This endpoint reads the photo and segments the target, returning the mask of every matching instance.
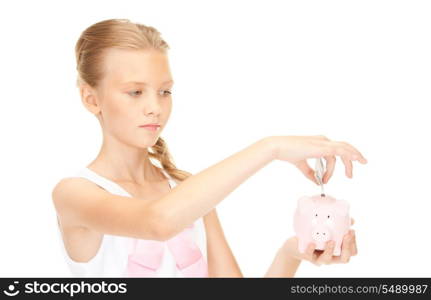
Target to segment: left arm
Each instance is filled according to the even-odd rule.
[[[265,273],[265,277],[294,277],[295,274],[301,262],[301,260],[289,255],[288,256],[289,252],[287,248],[288,245],[286,241],[281,248],[277,252],[276,256],[273,261],[266,274]]]
[[[204,216],[204,221],[206,233],[207,243],[208,272],[210,277],[244,277],[227,242],[219,220],[217,214],[215,207],[211,212]]]

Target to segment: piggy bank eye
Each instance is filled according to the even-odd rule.
[[[330,217],[330,215],[327,215],[328,220]]]
[[[319,215],[316,213],[315,216],[316,217]]]

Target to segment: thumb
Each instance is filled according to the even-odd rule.
[[[309,165],[307,161],[305,160],[303,160],[295,164],[298,169],[309,179],[317,185],[319,184],[314,176],[315,172]]]

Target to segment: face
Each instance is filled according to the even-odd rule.
[[[96,90],[99,113],[97,116],[102,126],[104,132],[127,144],[142,148],[151,146],[155,144],[161,132],[166,125],[171,112],[172,102],[171,96],[173,83],[169,67],[167,55],[155,50],[139,50],[109,49],[105,56],[104,67],[104,77]],[[161,126],[154,131],[140,126],[151,123],[157,123]]]

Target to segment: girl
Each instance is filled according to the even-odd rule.
[[[216,205],[253,174],[273,160],[287,161],[295,166],[309,179],[318,184],[306,159],[324,157],[328,164],[323,180],[325,184],[331,178],[337,156],[341,157],[348,177],[352,178],[352,161],[367,162],[362,154],[348,143],[332,141],[323,136],[273,136],[265,137],[218,163],[194,175],[176,168],[169,153],[166,142],[160,136],[169,119],[172,104],[171,93],[173,82],[169,67],[167,53],[169,47],[155,28],[130,22],[126,19],[110,19],[93,24],[81,34],[75,48],[78,76],[77,84],[83,105],[99,120],[103,135],[103,142],[100,151],[94,160],[76,173],[59,181],[52,190],[52,198],[56,210],[60,235],[66,260],[74,276],[109,277],[133,276],[142,277],[242,277],[241,271],[224,236],[216,211]],[[306,254],[299,254],[295,237],[287,239],[278,251],[265,277],[293,277],[302,259],[316,264],[345,263],[357,252],[354,232],[350,231],[344,238],[341,257],[332,256],[333,245],[329,245],[325,251],[314,251],[314,244],[310,244]],[[154,160],[161,166],[156,166]]]

